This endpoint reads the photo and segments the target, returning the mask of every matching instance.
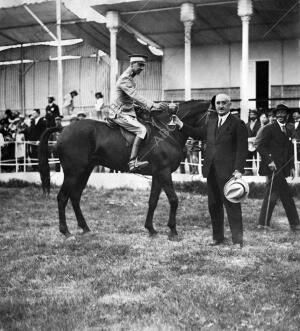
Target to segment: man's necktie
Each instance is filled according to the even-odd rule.
[[[287,133],[285,125],[282,125],[281,128],[282,132],[286,135]]]
[[[218,128],[219,130],[222,124],[222,117],[220,117],[218,125]]]

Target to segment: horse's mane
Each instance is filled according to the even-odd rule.
[[[202,100],[191,100],[179,104],[179,107],[177,112],[177,116],[182,119],[185,118],[194,117],[192,116],[202,114],[206,113],[209,105],[209,102]]]

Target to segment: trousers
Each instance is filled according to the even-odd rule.
[[[273,181],[272,189],[270,197],[269,209],[268,211],[267,220],[266,217],[267,209],[270,191],[271,183],[271,176],[268,176],[267,183],[264,192],[263,203],[260,211],[259,222],[260,225],[265,225],[270,226],[270,222],[272,215],[274,209],[279,197],[281,200],[288,219],[289,223],[291,227],[299,225],[299,218],[293,198],[289,187],[285,177],[280,172],[275,174]]]
[[[219,177],[212,164],[207,178],[208,196],[208,203],[209,211],[211,219],[213,234],[213,240],[220,241],[224,239],[224,206],[225,206],[228,218],[228,220],[232,236],[233,243],[243,243],[243,231],[241,203],[233,203],[229,201],[225,198],[223,190],[224,186],[228,179],[226,179]]]

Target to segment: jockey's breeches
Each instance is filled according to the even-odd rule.
[[[138,118],[127,114],[121,113],[114,119],[114,123],[115,122],[125,129],[137,135],[139,138],[144,139],[146,136],[147,131],[145,126],[136,119]]]

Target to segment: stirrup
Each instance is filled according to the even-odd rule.
[[[147,166],[150,163],[147,161],[138,161],[137,157],[136,159],[134,159],[130,161],[129,160],[128,166],[129,164],[129,171],[131,172]]]

